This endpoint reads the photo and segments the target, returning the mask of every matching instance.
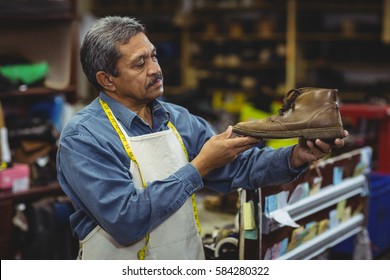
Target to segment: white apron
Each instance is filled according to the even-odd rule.
[[[175,259],[179,260],[192,259],[204,259],[204,255],[202,241],[196,225],[191,197],[189,197],[183,206],[173,214],[163,223],[152,231],[145,252],[145,259]],[[122,132],[125,136],[140,167],[142,176],[145,182],[164,179],[188,163],[184,152],[179,141],[171,129],[165,131],[133,137],[128,136],[117,121]],[[138,253],[145,245],[145,239],[128,246],[122,246],[115,241],[110,235],[99,226],[89,233],[81,242],[81,259],[138,259]],[[132,162],[130,169],[134,183],[137,188],[142,189],[142,181],[137,166]]]

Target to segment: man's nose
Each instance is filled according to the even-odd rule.
[[[151,60],[150,61],[148,69],[148,75],[153,75],[160,72],[161,70],[160,66],[158,62],[159,61],[155,61]]]

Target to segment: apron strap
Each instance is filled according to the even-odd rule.
[[[139,164],[136,159],[126,138],[119,126],[116,119],[108,105],[108,104],[101,99],[99,99],[100,103],[110,122],[119,137],[124,148],[127,154],[132,161],[136,164],[140,174],[143,187],[144,188],[146,188],[146,183],[142,175]]]
[[[201,234],[201,227],[198,212],[197,208],[196,201],[195,193],[193,193],[191,197],[192,200],[192,204],[194,215],[195,220],[199,234]],[[168,123],[168,127],[171,128],[173,132],[177,138],[180,143],[188,161],[189,161],[189,157],[183,141],[179,133],[174,125],[169,121]]]

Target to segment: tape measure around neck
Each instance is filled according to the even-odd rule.
[[[99,101],[111,124],[118,135],[125,150],[130,159],[135,163],[138,169],[141,179],[143,188],[147,187],[146,181],[144,180],[139,164],[136,159],[127,140],[126,136],[125,136],[120,128],[114,115],[109,107],[107,103],[100,98]],[[179,133],[174,125],[169,121],[167,126],[172,130],[180,144],[185,155],[189,162],[189,157],[183,141]],[[191,197],[195,221],[198,229],[199,234],[201,234],[201,229],[199,217],[197,209],[195,194],[194,192]],[[143,248],[138,252],[138,257],[140,260],[144,260],[148,243],[150,238],[150,233],[145,238],[145,244]]]
[[[126,138],[119,126],[114,115],[113,114],[107,103],[100,99],[99,101],[111,124],[118,135],[125,150],[130,159],[135,163],[139,171],[142,183],[143,188],[146,188],[146,182],[143,177],[140,168],[139,164],[136,159]]]

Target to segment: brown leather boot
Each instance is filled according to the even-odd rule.
[[[310,140],[319,139],[328,140],[338,138],[343,138],[343,127],[338,104],[338,89],[330,89],[305,87],[297,89],[290,90],[284,99],[284,103],[278,114],[264,119],[244,122],[240,122],[233,127],[233,133],[260,138],[270,138],[277,139],[303,137]]]

